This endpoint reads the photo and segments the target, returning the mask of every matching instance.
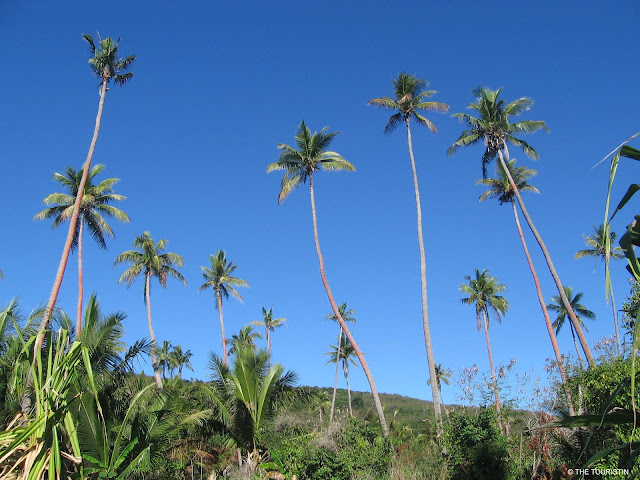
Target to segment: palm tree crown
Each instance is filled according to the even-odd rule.
[[[438,131],[433,123],[418,112],[420,110],[427,110],[437,112],[448,112],[449,106],[440,102],[427,101],[427,99],[437,93],[435,90],[426,90],[429,82],[406,73],[400,73],[397,79],[393,79],[395,98],[387,97],[382,97],[370,100],[366,104],[377,106],[391,110],[397,110],[398,112],[391,116],[385,128],[385,133],[391,133],[402,121],[407,122],[412,119],[418,123],[425,126],[434,133]]]
[[[261,339],[262,337],[260,333],[253,331],[252,325],[245,325],[240,330],[238,334],[234,334],[228,342],[232,345],[229,351],[230,355],[238,352],[244,349],[249,349],[255,352],[259,349],[255,343],[255,339]]]
[[[115,238],[115,234],[104,217],[111,217],[123,222],[129,222],[131,218],[124,212],[110,204],[114,202],[124,200],[125,196],[113,193],[113,186],[120,180],[116,178],[109,178],[102,181],[97,185],[93,185],[93,179],[104,170],[104,165],[94,165],[89,173],[82,198],[79,213],[92,236],[101,248],[106,249],[105,235]],[[47,196],[42,202],[46,205],[54,205],[36,214],[34,218],[40,220],[53,218],[52,228],[56,228],[71,218],[83,171],[77,171],[69,166],[63,174],[55,173],[53,179],[67,189],[68,193],[54,193]],[[72,248],[76,248],[78,244],[78,236],[81,223],[77,223]]]
[[[570,304],[581,326],[588,331],[587,327],[583,323],[582,318],[594,319],[596,315],[581,303],[580,302],[584,294],[580,292],[573,296],[573,288],[569,286],[563,286],[566,295],[570,300]],[[557,335],[568,318],[568,313],[560,297],[557,295],[551,298],[551,303],[547,305],[548,309],[558,313],[556,320],[552,323]]]
[[[355,171],[355,167],[338,153],[327,150],[334,138],[339,132],[326,132],[327,126],[319,132],[311,133],[303,119],[297,130],[295,138],[296,148],[285,144],[278,144],[281,153],[278,161],[267,166],[267,173],[278,170],[284,170],[285,174],[281,182],[281,190],[278,197],[278,203],[282,203],[293,190],[301,184],[305,183],[313,173],[320,170],[333,171],[345,170],[350,171]]]
[[[477,320],[477,326],[478,330],[482,330],[482,314],[485,312],[488,324],[489,317],[488,312],[492,311],[496,319],[501,322],[503,316],[509,308],[509,303],[503,296],[497,295],[505,290],[504,284],[499,284],[497,278],[490,275],[486,269],[481,272],[475,268],[475,279],[468,275],[464,277],[469,283],[460,285],[460,291],[469,296],[460,300],[463,304],[475,305]]]
[[[482,86],[472,92],[477,97],[476,101],[469,104],[467,108],[476,111],[478,116],[476,117],[466,113],[457,113],[452,116],[468,126],[448,150],[450,155],[456,152],[458,147],[471,145],[483,141],[486,148],[482,158],[482,164],[483,178],[486,178],[486,167],[498,154],[499,149],[506,148],[507,143],[521,147],[527,156],[535,160],[539,158],[537,152],[525,141],[514,135],[521,133],[532,133],[542,129],[548,131],[545,121],[534,121],[528,120],[511,123],[510,118],[530,109],[534,101],[526,96],[509,103],[499,98],[503,88],[493,90]]]
[[[242,303],[243,299],[234,287],[249,287],[249,284],[244,280],[237,278],[232,275],[238,267],[231,261],[227,261],[225,250],[218,250],[215,255],[210,255],[210,267],[201,266],[202,274],[206,282],[199,287],[199,292],[211,288],[215,291],[220,293],[227,300],[230,294]]]
[[[93,56],[89,59],[89,63],[93,72],[101,79],[101,83],[108,83],[112,79],[118,85],[123,85],[133,77],[133,72],[127,72],[135,60],[135,55],[124,58],[118,57],[118,44],[120,39],[114,41],[109,37],[102,39],[100,37],[98,47],[90,34],[83,34],[83,37],[89,45],[90,51]]]
[[[610,247],[615,244],[617,236],[616,232],[610,232],[608,242],[606,242],[606,238],[604,230],[604,225],[597,226],[599,227],[593,226],[594,232],[589,236],[583,235],[585,242],[589,248],[578,251],[575,255],[576,260],[577,259],[588,257],[598,257],[604,260],[607,256],[607,244],[609,247],[609,258],[614,259],[618,259],[623,258],[622,249],[619,247]]]
[[[510,183],[506,173],[501,164],[497,164],[497,178],[486,178],[478,180],[476,183],[489,187],[479,198],[480,202],[484,201],[489,198],[498,200],[500,204],[515,203],[515,193]],[[524,167],[515,167],[516,159],[513,159],[507,162],[507,166],[517,188],[520,192],[527,191],[539,194],[539,190],[534,186],[528,184],[527,181],[538,173],[535,170]]]
[[[148,275],[156,278],[162,287],[166,289],[167,279],[171,277],[176,279],[186,286],[187,282],[183,275],[176,269],[184,267],[184,260],[180,255],[165,251],[167,240],[163,239],[155,244],[150,235],[148,231],[135,238],[133,246],[141,250],[129,250],[122,253],[114,260],[114,266],[123,263],[132,265],[124,271],[119,279],[119,284],[126,283],[129,287],[140,274]]]

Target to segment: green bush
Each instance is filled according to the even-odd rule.
[[[505,480],[513,478],[512,468],[509,457],[509,450],[507,440],[498,427],[494,410],[481,409],[477,416],[455,412],[450,417],[451,423],[446,426],[445,437],[450,476],[451,480]]]
[[[333,427],[328,431],[292,436],[271,437],[269,448],[270,454],[282,462],[287,476],[296,475],[302,480],[324,480],[328,479],[343,480],[366,478],[384,478],[388,473],[391,449],[389,443],[382,438],[376,427],[352,418],[346,425]]]

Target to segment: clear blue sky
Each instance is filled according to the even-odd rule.
[[[537,103],[523,118],[546,120],[552,132],[526,138],[541,154],[534,182],[542,195],[526,195],[530,211],[551,252],[563,282],[585,293],[584,303],[599,315],[587,336],[592,343],[613,332],[600,266],[572,257],[583,245],[582,236],[602,221],[609,166],[591,167],[637,129],[637,28],[640,6],[635,2],[533,2],[524,7],[514,2],[111,2],[3,2],[0,8],[3,73],[0,77],[0,151],[3,193],[0,265],[6,276],[0,284],[0,304],[18,295],[26,311],[48,298],[66,230],[51,231],[49,223],[32,221],[46,195],[59,189],[51,174],[83,163],[93,129],[98,100],[97,79],[90,73],[82,32],[120,37],[122,55],[137,54],[132,83],[109,91],[94,162],[107,164],[103,175],[122,178],[116,190],[129,198],[119,206],[131,215],[131,225],[112,224],[117,235],[105,253],[87,240],[85,254],[85,289],[98,292],[104,311],[125,310],[128,342],[148,335],[141,281],[129,289],[116,285],[123,268],[112,268],[113,259],[143,231],[169,240],[168,250],[183,255],[188,288],[170,281],[166,292],[156,285],[151,293],[156,336],[194,352],[195,377],[204,378],[207,351],[220,351],[219,323],[211,292],[199,293],[200,268],[217,249],[225,249],[251,287],[242,291],[245,304],[230,300],[224,306],[227,333],[259,317],[263,305],[290,321],[273,336],[274,359],[299,372],[302,384],[330,386],[334,375],[324,355],[337,336],[336,326],[323,318],[330,309],[319,278],[313,241],[307,185],[292,194],[281,207],[276,202],[281,174],[265,174],[266,165],[278,159],[277,143],[290,143],[302,117],[314,131],[326,126],[341,133],[331,146],[358,167],[356,173],[322,173],[317,176],[317,208],[328,277],[337,300],[357,310],[354,333],[367,357],[380,391],[430,399],[422,331],[414,202],[405,132],[382,134],[389,113],[366,106],[367,99],[392,94],[391,80],[402,70],[426,78],[453,112],[464,111],[474,86],[504,87],[504,99],[531,96]],[[490,334],[496,363],[517,359],[519,368],[544,376],[543,363],[553,354],[509,207],[478,203],[481,147],[469,148],[450,158],[445,153],[462,128],[450,115],[432,114],[438,135],[414,127],[413,134],[423,204],[431,325],[436,360],[457,373],[466,364],[489,369],[484,336],[476,331],[474,309],[461,304],[458,289],[465,275],[486,267],[506,285],[511,308],[501,326],[493,321]],[[73,313],[77,296],[75,255],[68,268],[58,305]],[[531,235],[527,236],[547,298],[557,293]],[[624,161],[619,172],[614,201],[638,175],[638,166]],[[622,261],[613,270],[619,304],[629,291]],[[352,388],[367,390],[364,374],[353,369]],[[560,335],[561,349],[569,354],[573,348],[568,330]],[[630,208],[613,227],[620,233],[631,218]],[[453,385],[443,391],[447,404],[458,392]],[[512,155],[524,161],[524,155],[514,149]]]

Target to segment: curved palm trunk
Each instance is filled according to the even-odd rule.
[[[422,314],[423,320],[423,327],[428,365],[430,382],[432,390],[432,396],[438,435],[441,433],[441,409],[438,390],[434,356],[432,346],[429,322],[427,292],[426,264],[422,225],[422,216],[418,180],[414,156],[412,146],[412,140],[409,121],[408,117],[405,121],[407,130],[408,146],[411,163],[416,204],[417,218],[417,229],[420,259],[421,285]]]
[[[511,175],[505,162],[502,150],[498,149],[499,158],[503,169],[507,175],[510,185],[514,192],[521,210],[536,240],[540,247],[565,308],[569,314],[570,320],[576,331],[588,362],[590,366],[595,364],[594,360],[589,347],[585,336],[567,297],[559,277],[556,271],[549,253],[542,239],[534,225],[523,201],[519,191]],[[503,144],[506,150],[506,144]]]
[[[218,306],[221,328],[222,342],[223,352],[223,356],[225,364],[228,368],[228,359],[227,355],[226,342],[224,326],[223,317],[222,300],[220,290],[219,292],[219,288],[216,292]]]
[[[485,310],[483,311],[484,328],[487,346],[489,359],[491,376],[495,397],[495,401],[498,423],[501,430],[502,430],[501,408],[497,383],[497,380],[495,374],[489,335],[489,328],[487,314]]]
[[[618,353],[618,357],[622,357],[621,345],[619,331],[617,313],[612,285],[610,283],[609,288],[611,297],[612,309],[614,323],[616,335],[617,347]]]
[[[320,247],[318,234],[313,182],[312,174],[309,175],[310,193],[310,201],[312,210],[312,214],[314,238],[319,264],[321,279],[326,292],[334,314],[348,339],[352,345],[369,383],[374,402],[379,418],[383,432],[384,437],[388,438],[389,433],[382,407],[375,383],[367,363],[358,345],[355,341],[339,311],[326,278],[324,266],[324,262]]]
[[[182,367],[181,365],[178,369],[178,379],[181,380],[182,380]]]
[[[570,322],[570,328],[573,339],[574,345],[576,350],[577,356],[581,369],[584,369],[584,365],[581,357],[580,352],[577,341],[576,340],[575,332],[572,324]]]
[[[347,386],[348,400],[348,405],[350,417],[353,417],[352,406],[350,389],[349,374],[347,359],[345,357],[343,368]]]
[[[145,297],[147,309],[148,325],[150,337],[151,347],[150,353],[155,380],[159,391],[162,391],[163,386],[156,354],[156,341],[152,323],[150,296],[150,280],[151,274],[147,273],[145,276]]]
[[[90,168],[93,155],[98,138],[101,122],[102,113],[107,90],[107,83],[103,80],[100,93],[100,98],[93,136],[85,162],[83,166],[83,171],[72,213],[70,220],[69,227],[62,254],[54,282],[46,308],[41,322],[39,327],[40,333],[40,337],[36,344],[37,349],[41,347],[44,336],[42,331],[47,328],[52,313],[54,308],[64,275],[76,228],[81,203]]]
[[[517,209],[514,202],[511,202],[518,231],[523,247],[534,281],[539,302],[541,306],[547,329],[556,358],[567,400],[569,412],[571,416],[575,415],[572,397],[568,382],[563,360],[558,346],[557,341],[543,296],[541,290],[537,274],[532,262],[518,216]]]
[[[82,256],[83,252],[82,249],[83,245],[82,243],[84,220],[84,215],[80,215],[79,219],[78,242],[78,298],[77,309],[76,332],[76,338],[79,339],[81,334],[82,324],[82,315],[83,293],[83,269],[82,262],[83,258]]]
[[[342,327],[340,327],[340,331],[338,339],[338,348],[336,356],[336,365],[334,383],[333,393],[332,400],[330,415],[330,422],[333,422],[334,416],[335,405],[337,393],[337,388],[339,368],[339,362],[341,350],[341,340],[343,333]]]

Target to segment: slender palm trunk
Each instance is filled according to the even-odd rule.
[[[382,407],[375,383],[367,363],[358,345],[353,337],[339,311],[336,303],[329,286],[325,273],[324,262],[320,247],[318,233],[312,173],[309,175],[310,193],[310,199],[312,214],[314,238],[319,264],[321,279],[326,292],[334,314],[343,330],[347,338],[352,345],[369,383],[374,402],[379,418],[383,432],[384,437],[388,438],[389,433]]]
[[[272,369],[271,368],[271,346],[270,331],[268,327],[266,329],[266,337],[268,348],[268,370]]]
[[[76,228],[81,203],[90,168],[93,155],[98,138],[101,122],[102,113],[107,90],[107,79],[103,79],[100,92],[100,98],[93,136],[85,162],[83,166],[83,171],[69,224],[69,227],[61,258],[47,305],[41,322],[39,327],[40,333],[40,338],[35,344],[37,348],[41,347],[44,336],[42,331],[47,328],[51,316],[54,308],[64,275]]]
[[[151,346],[150,353],[155,380],[159,391],[162,391],[163,386],[156,354],[156,340],[152,324],[150,296],[150,282],[151,274],[146,272],[145,279],[145,299],[147,308],[148,324]]]
[[[181,365],[178,369],[178,379],[181,380],[182,380],[182,367]]]
[[[497,383],[497,379],[495,373],[490,343],[489,332],[489,325],[487,313],[484,309],[483,312],[484,328],[487,346],[489,359],[491,376],[495,397],[496,413],[497,411],[498,423],[502,430],[501,407],[499,397],[499,393]]]
[[[621,344],[620,339],[618,323],[617,312],[615,304],[614,292],[611,284],[610,283],[609,288],[611,298],[613,318],[615,328],[618,354],[618,358],[622,356]]]
[[[82,263],[83,259],[82,255],[83,253],[82,247],[83,247],[82,239],[83,237],[84,215],[80,214],[79,219],[78,242],[78,298],[77,309],[76,332],[76,338],[79,339],[81,334],[82,324],[82,315],[83,293],[83,267]]]
[[[347,360],[345,357],[343,368],[347,386],[348,400],[348,405],[350,417],[353,417],[352,406],[350,389],[349,374]]]
[[[515,203],[511,201],[515,220],[518,231],[523,247],[534,281],[539,302],[541,306],[547,329],[552,345],[554,351],[564,390],[567,397],[568,409],[571,416],[575,415],[571,392],[568,383],[566,372],[564,365],[563,359],[558,346],[557,341],[542,293],[537,274],[532,262],[520,223]]]
[[[416,204],[417,218],[417,231],[420,257],[421,291],[422,309],[423,327],[428,365],[430,382],[432,390],[432,396],[438,435],[441,433],[441,411],[435,366],[435,361],[432,346],[429,322],[427,292],[426,263],[422,225],[422,216],[418,180],[413,150],[409,119],[408,116],[405,120],[407,130],[408,146],[411,163]]]
[[[226,366],[228,367],[228,362],[226,344],[226,340],[224,326],[223,317],[222,300],[221,293],[218,288],[216,291],[217,302],[218,306],[221,329],[222,340],[223,354],[224,361]]]
[[[339,364],[341,349],[341,340],[343,333],[342,327],[340,327],[340,331],[338,339],[338,349],[336,355],[336,363],[334,383],[333,393],[332,400],[330,415],[330,422],[333,422],[334,416],[335,405],[337,393],[337,388],[339,368]]]
[[[562,284],[553,264],[551,257],[528,212],[516,185],[507,166],[501,149],[498,149],[499,158],[503,169],[505,172],[516,197],[521,210],[536,240],[540,247],[566,310],[569,314],[570,319],[576,331],[588,362],[590,366],[595,364],[593,357],[579,322],[567,297]],[[506,150],[506,143],[503,144]]]
[[[580,352],[577,341],[576,340],[575,332],[573,328],[573,326],[570,322],[570,328],[573,339],[574,345],[576,350],[577,356],[580,366],[580,368],[584,370],[584,365],[581,357]]]

